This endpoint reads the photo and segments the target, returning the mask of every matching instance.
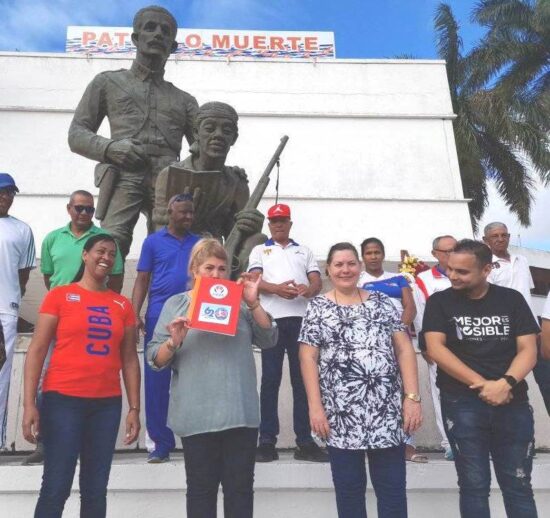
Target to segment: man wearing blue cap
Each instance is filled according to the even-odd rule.
[[[31,269],[35,267],[35,248],[33,235],[30,228],[27,224],[8,214],[18,189],[12,176],[6,173],[0,173],[0,287],[0,322],[3,329],[5,344],[6,360],[0,372],[0,449],[6,449],[7,404],[12,363],[17,331],[17,322],[21,298],[24,293]]]

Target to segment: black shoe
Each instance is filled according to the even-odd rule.
[[[38,441],[35,451],[30,454],[22,461],[21,465],[27,466],[32,465],[39,465],[43,464],[44,457],[43,448],[43,443],[39,442]]]
[[[297,446],[297,447],[294,453],[294,458],[297,460],[309,461],[312,462],[325,463],[329,462],[329,458],[327,452],[322,449],[314,442],[309,442],[301,446]]]
[[[279,459],[279,457],[274,444],[267,443],[263,443],[258,446],[256,452],[256,457],[255,455],[256,462],[271,462]]]

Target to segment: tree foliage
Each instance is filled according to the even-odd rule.
[[[487,205],[487,180],[493,180],[500,195],[522,225],[529,225],[535,183],[531,170],[546,183],[550,183],[550,103],[549,99],[550,71],[550,0],[480,0],[472,13],[473,20],[487,28],[487,34],[468,55],[463,56],[458,24],[449,5],[442,2],[437,8],[434,21],[439,55],[446,63],[453,108],[457,117],[454,122],[455,138],[464,194],[470,199],[470,214],[475,229]]]

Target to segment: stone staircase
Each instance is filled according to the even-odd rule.
[[[107,516],[111,518],[164,518],[185,517],[185,476],[183,460],[180,453],[175,453],[169,464],[151,465],[145,462],[145,453],[116,453],[110,477]],[[255,517],[262,518],[335,518],[336,510],[329,465],[294,461],[291,451],[282,451],[279,462],[257,465],[255,481]],[[453,463],[443,460],[440,454],[430,454],[429,464],[407,464],[409,518],[458,518],[458,492],[456,486],[456,476]],[[40,485],[42,472],[42,466],[20,467],[21,456],[3,454],[0,458],[0,516],[8,518],[21,518],[32,516]],[[533,483],[540,518],[550,516],[550,454],[539,453],[535,461]],[[75,518],[79,516],[78,482],[76,482],[64,514],[65,518]],[[491,492],[492,518],[505,518],[505,514],[500,493],[495,486]],[[374,495],[369,488],[367,496],[369,516],[376,516],[376,503]],[[220,490],[218,516],[223,516],[222,494]]]

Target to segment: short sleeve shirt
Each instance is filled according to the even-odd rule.
[[[263,280],[270,283],[278,284],[292,279],[297,284],[309,285],[308,274],[314,272],[320,273],[319,267],[310,249],[291,240],[287,246],[283,247],[272,239],[268,239],[264,244],[254,247],[249,258],[248,271],[261,271]],[[294,299],[287,300],[273,294],[260,294],[261,304],[274,318],[295,317],[302,317],[305,313],[308,301],[305,297],[299,296]]]
[[[309,302],[298,341],[319,348],[319,379],[322,401],[331,429],[327,444],[336,448],[349,449],[385,448],[401,445],[404,438],[402,426],[402,383],[392,341],[393,333],[406,330],[398,313],[388,297],[380,292],[371,292],[369,297],[363,304],[349,305],[339,305],[324,296],[317,296]]]
[[[190,233],[179,239],[169,233],[166,227],[145,238],[137,267],[138,271],[151,273],[151,281],[148,294],[149,299],[146,317],[155,318],[159,316],[164,304],[169,297],[186,291],[189,279],[188,268],[190,253],[193,247],[201,237]]]
[[[511,254],[510,261],[503,259],[493,255],[493,267],[488,278],[489,282],[501,286],[514,289],[521,293],[532,309],[531,289],[535,288],[527,259],[523,256]]]
[[[44,381],[43,392],[55,391],[65,395],[80,397],[110,397],[120,395],[121,346],[126,327],[134,326],[136,322],[132,305],[128,299],[110,290],[99,292],[86,290],[75,283],[55,288],[48,292],[38,312],[58,317],[55,343],[50,363]]]
[[[539,333],[539,328],[523,296],[516,290],[489,284],[489,290],[482,299],[470,299],[460,291],[451,288],[434,294],[427,301],[423,322],[423,331],[444,333],[446,337],[446,345],[462,362],[488,380],[497,380],[505,374],[517,353],[516,337]],[[457,380],[438,367],[437,384],[442,390],[457,394],[471,394],[471,388]],[[523,380],[513,388],[514,397],[518,400],[527,400],[527,383]]]
[[[381,276],[377,277],[374,276],[365,271],[362,271],[360,276],[358,286],[369,291],[376,291],[381,292],[388,296],[398,311],[401,316],[403,311],[402,298],[402,288],[411,288],[403,275],[389,272],[383,272]]]
[[[21,299],[21,294],[19,282],[19,270],[35,267],[35,244],[31,228],[27,224],[12,216],[0,217],[0,313],[18,316]]]
[[[108,234],[104,230],[98,227],[93,224],[87,231],[80,236],[76,236],[71,232],[70,223],[47,234],[42,244],[41,253],[41,262],[40,267],[42,274],[50,276],[50,288],[68,284],[73,281],[81,265],[83,248],[86,242],[91,236],[101,234]],[[115,275],[123,274],[123,260],[120,251],[117,246],[117,252],[114,265],[111,273]]]

